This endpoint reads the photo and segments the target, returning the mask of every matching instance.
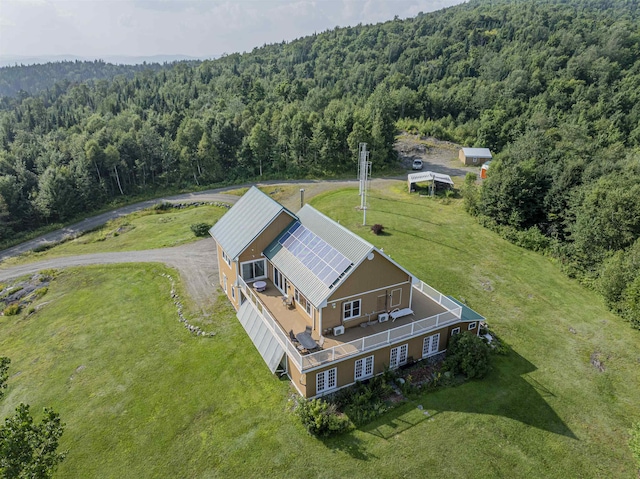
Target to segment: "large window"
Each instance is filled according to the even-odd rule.
[[[226,294],[228,286],[227,283],[227,277],[224,273],[223,276],[223,288]]]
[[[336,380],[337,368],[333,368],[328,370],[317,373],[316,378],[316,394],[334,389],[336,386]]]
[[[355,380],[361,380],[373,376],[374,360],[374,356],[369,356],[369,357],[358,359],[355,363]]]
[[[428,356],[432,355],[438,352],[440,336],[439,333],[432,336],[426,337],[424,338],[423,345],[422,357],[424,358]]]
[[[360,316],[361,306],[361,300],[359,299],[354,301],[343,303],[343,319],[346,320],[356,318]]]
[[[392,369],[396,368],[407,363],[408,349],[408,344],[405,344],[391,349],[390,358],[390,362],[389,367]]]
[[[250,262],[246,262],[242,264],[242,278],[246,281],[253,281],[253,280],[266,277],[266,263],[264,259],[259,260]]]

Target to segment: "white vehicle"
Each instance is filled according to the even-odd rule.
[[[423,168],[423,164],[422,160],[418,159],[416,159],[413,161],[412,168],[414,170],[422,170]]]

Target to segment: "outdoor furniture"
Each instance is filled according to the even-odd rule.
[[[257,281],[253,283],[253,287],[257,292],[261,292],[265,291],[267,285],[265,281]]]
[[[388,314],[392,318],[392,322],[401,317],[414,314],[413,313],[413,311],[409,308],[405,308],[401,309],[397,309]]]
[[[290,330],[289,332],[289,336],[292,341],[293,342],[297,342],[297,339],[294,333],[293,334],[293,330]]]
[[[292,299],[288,296],[286,295],[281,297],[282,302],[283,306],[288,307],[286,308],[291,308],[292,304]]]
[[[297,334],[296,337],[297,339],[304,348],[308,350],[312,350],[319,347],[315,340],[314,341],[310,333],[305,331]]]

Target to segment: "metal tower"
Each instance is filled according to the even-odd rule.
[[[359,143],[359,150],[358,174],[359,182],[359,194],[361,198],[361,203],[360,208],[363,212],[363,226],[366,225],[366,212],[368,204],[368,191],[371,174],[371,161],[369,161],[369,153],[366,148],[367,147],[366,143]]]

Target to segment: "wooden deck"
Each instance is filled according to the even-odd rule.
[[[376,321],[362,326],[346,327],[344,334],[339,336],[325,336],[324,349],[326,349],[379,333],[445,312],[446,309],[414,288],[413,292],[412,309],[415,314],[381,323]],[[266,279],[267,287],[263,292],[255,292],[256,295],[269,311],[274,319],[278,322],[284,332],[288,335],[290,330],[295,334],[304,331],[306,327],[312,327],[312,319],[303,311],[295,307],[289,307],[282,301],[282,294],[271,281]],[[312,336],[317,342],[320,338],[318,331],[313,331]]]

